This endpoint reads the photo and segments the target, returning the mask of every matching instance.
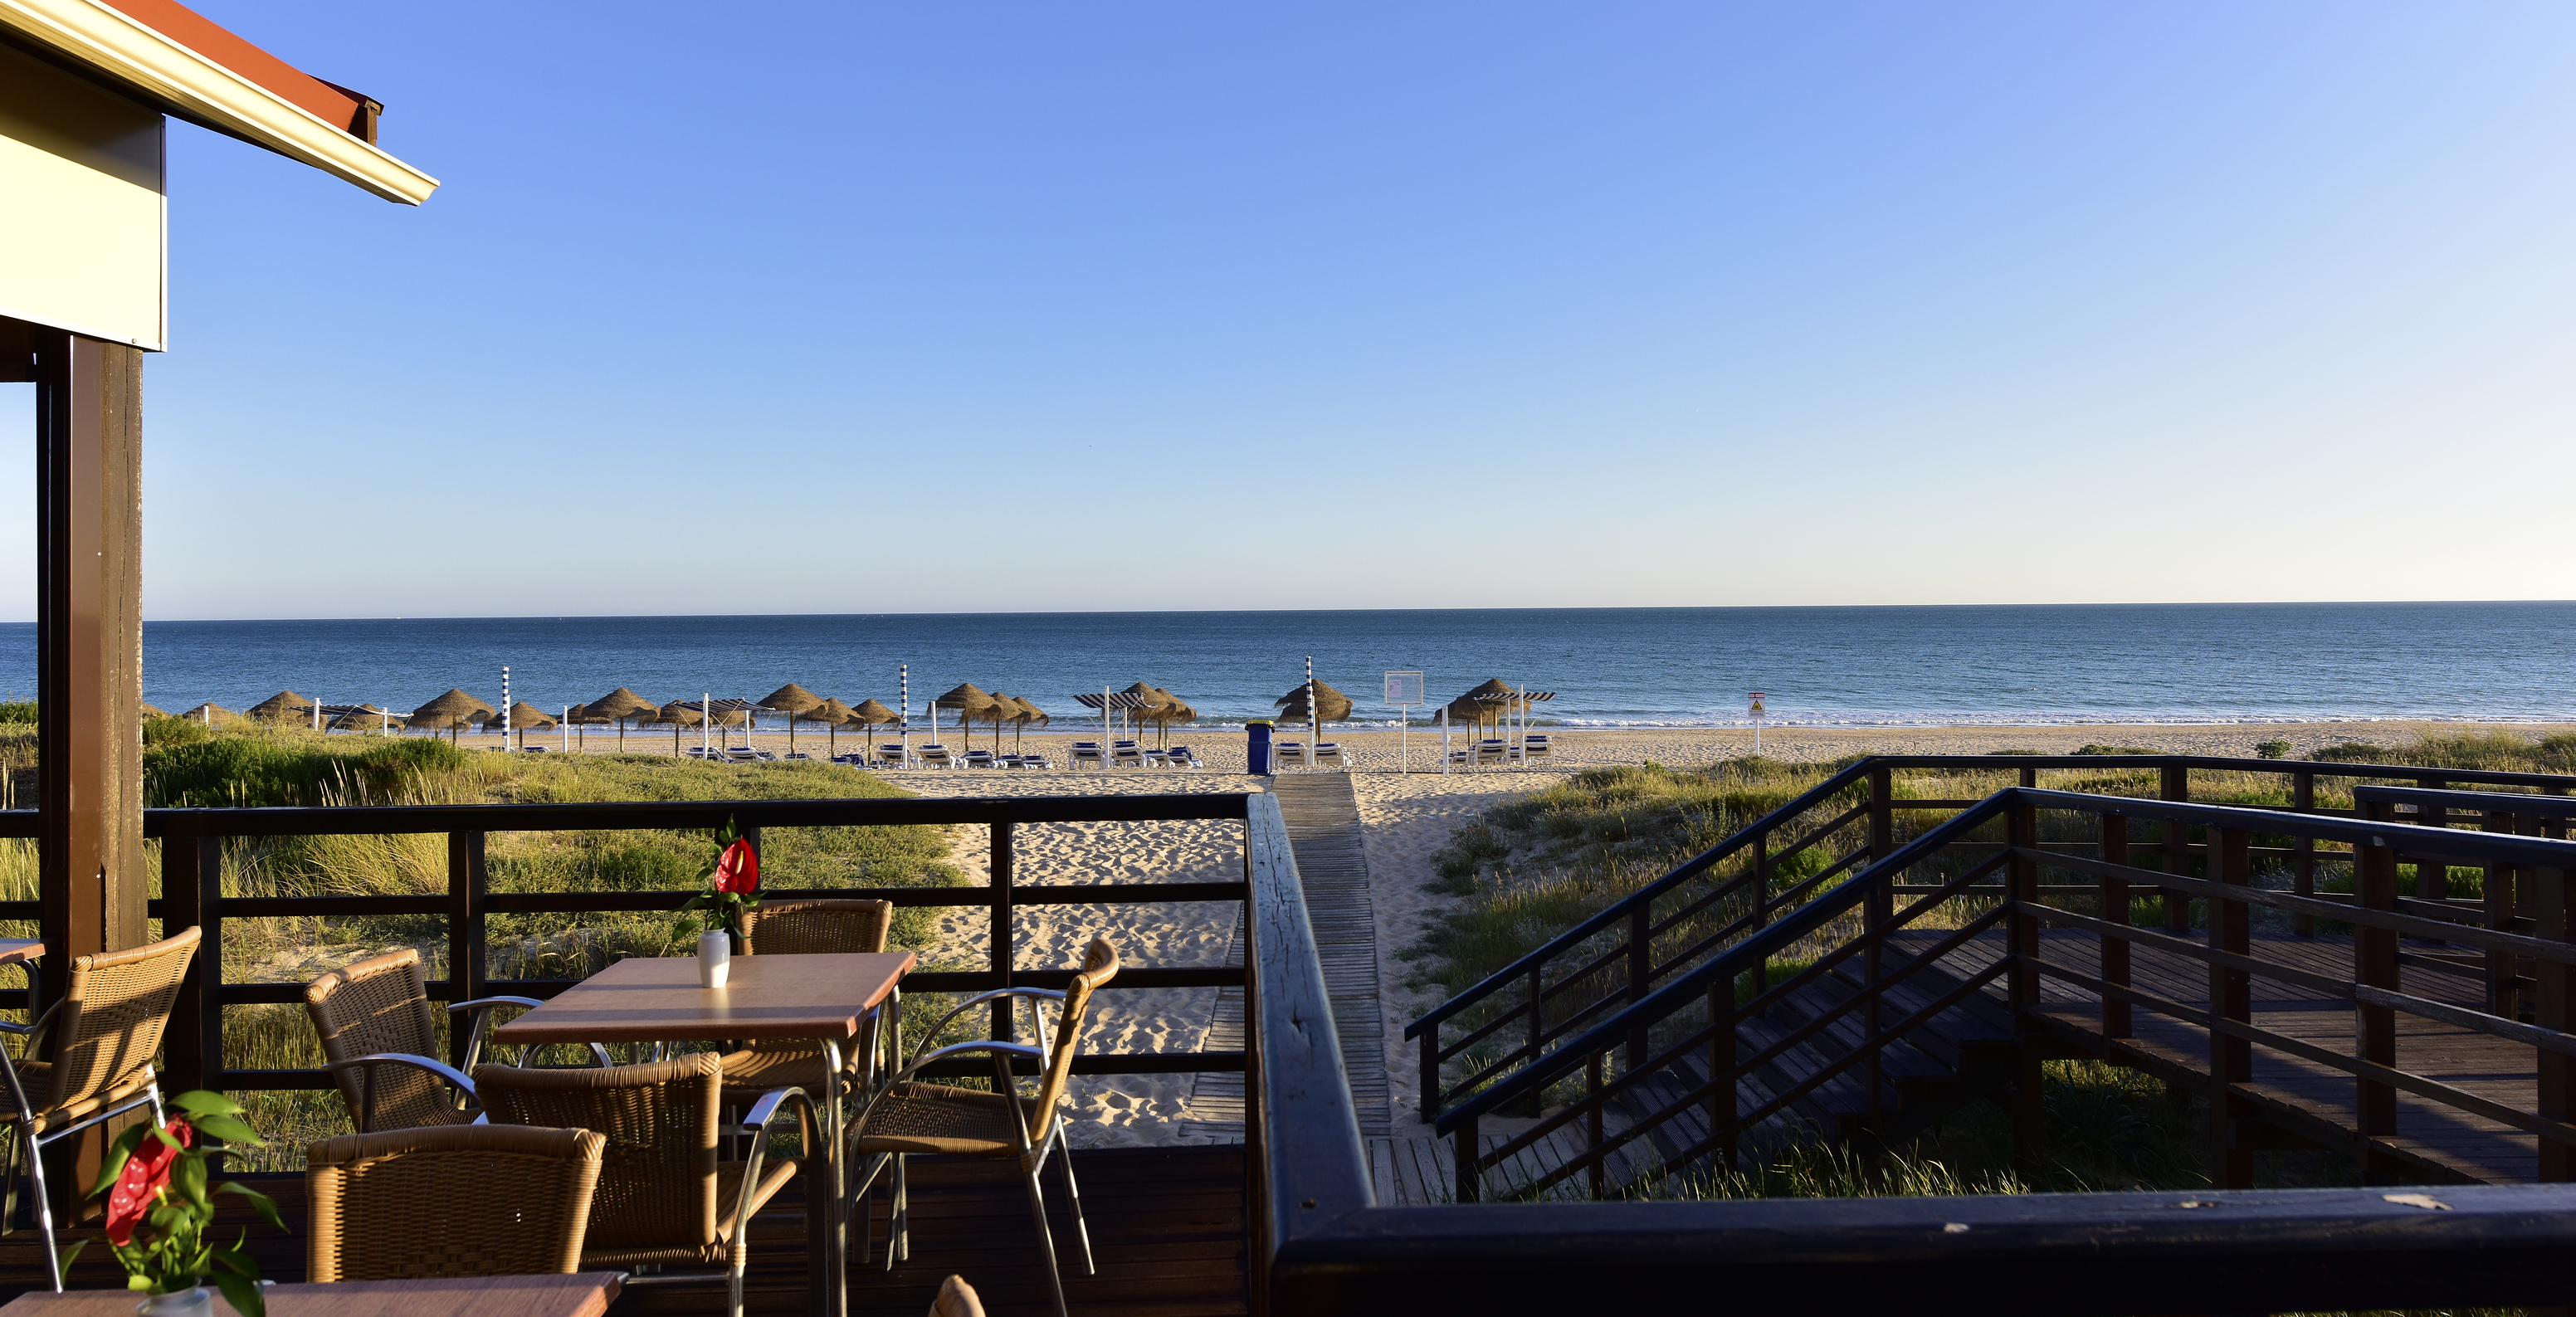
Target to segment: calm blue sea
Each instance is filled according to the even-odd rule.
[[[1304,661],[1374,714],[1387,669],[1421,669],[1436,701],[1491,678],[1561,693],[1549,710],[1565,724],[1609,726],[1742,725],[1747,691],[1767,691],[1770,722],[1839,725],[2435,719],[2576,720],[2576,603],[2533,603],[1474,610],[155,622],[145,626],[146,699],[173,712],[208,699],[237,710],[286,688],[332,703],[374,702],[404,712],[455,685],[497,703],[502,665],[512,668],[513,696],[551,710],[625,685],[658,702],[708,693],[756,699],[791,679],[823,695],[899,703],[898,664],[910,664],[912,708],[963,681],[1029,698],[1058,716],[1080,716],[1074,694],[1144,680],[1176,692],[1215,722],[1261,715],[1304,675]],[[22,696],[33,689],[33,627],[0,625],[0,685]]]

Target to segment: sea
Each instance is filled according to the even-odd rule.
[[[1764,692],[1764,724],[1856,727],[1959,724],[2212,723],[2410,719],[2576,721],[2576,602],[1674,608],[367,619],[146,622],[144,636],[145,698],[172,713],[209,701],[237,711],[286,689],[333,704],[373,703],[403,713],[456,686],[497,706],[507,667],[510,697],[552,711],[626,686],[650,699],[760,698],[791,680],[822,696],[909,706],[918,725],[928,700],[963,682],[1027,698],[1063,721],[1088,715],[1075,697],[1141,681],[1175,692],[1212,724],[1263,716],[1309,672],[1356,700],[1355,723],[1390,722],[1386,674],[1416,671],[1435,706],[1489,679],[1552,694],[1536,720],[1571,727],[1740,727],[1751,723],[1750,694]],[[0,624],[0,692],[24,699],[34,691],[35,627]]]

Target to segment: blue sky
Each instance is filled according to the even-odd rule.
[[[1174,608],[2544,598],[2576,595],[2562,514],[2576,466],[2574,82],[2563,74],[2576,11],[2554,4],[1087,5],[368,5],[202,0],[202,11],[308,70],[384,101],[383,145],[446,183],[417,211],[184,124],[172,127],[172,351],[148,367],[146,613],[157,618]],[[0,534],[31,535],[25,463],[0,472]],[[32,581],[0,584],[0,615],[32,615]],[[0,423],[25,429],[25,386],[5,386]]]

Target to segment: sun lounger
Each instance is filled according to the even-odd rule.
[[[777,757],[789,761],[810,761],[813,757],[804,752],[788,752]]]
[[[1272,758],[1275,766],[1289,766],[1304,767],[1310,764],[1305,743],[1290,741],[1274,742]]]
[[[1488,739],[1477,743],[1474,747],[1475,762],[1480,765],[1508,763],[1510,758],[1510,750],[1506,743],[1498,739]]]
[[[1110,761],[1113,767],[1141,767],[1145,765],[1144,752],[1132,742],[1123,742],[1114,747],[1111,752]]]
[[[1096,766],[1103,766],[1106,762],[1097,742],[1077,741],[1071,744],[1069,755],[1071,767],[1078,769],[1084,766],[1086,762]]]
[[[965,768],[995,768],[995,758],[992,752],[981,750],[969,750],[963,754],[960,761]]]
[[[1326,766],[1347,769],[1348,763],[1337,743],[1317,743],[1313,748],[1313,759],[1317,768]]]
[[[887,743],[877,746],[875,753],[875,762],[880,767],[897,769],[909,767],[911,763],[911,754],[902,743]]]
[[[954,768],[954,760],[948,748],[943,745],[932,744],[919,747],[915,754],[922,767]]]
[[[1178,768],[1201,768],[1203,764],[1192,748],[1185,746],[1171,746],[1162,753],[1167,766]]]
[[[1524,763],[1534,759],[1549,758],[1551,754],[1549,736],[1542,734],[1524,736],[1520,754]]]
[[[1053,763],[1040,754],[1027,754],[1020,756],[1020,767],[1031,769],[1053,769]]]

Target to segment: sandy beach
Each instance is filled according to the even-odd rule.
[[[1416,772],[1397,773],[1398,737],[1392,732],[1335,732],[1352,754],[1377,931],[1385,1048],[1398,1135],[1420,1134],[1415,1051],[1400,1038],[1404,1024],[1437,999],[1405,987],[1409,966],[1398,958],[1451,898],[1429,892],[1433,854],[1482,811],[1585,766],[1650,761],[1687,766],[1750,754],[1752,735],[1730,730],[1559,731],[1554,767],[1438,773],[1436,734],[1413,747]],[[2295,754],[2351,740],[2394,746],[2468,728],[2460,723],[2377,722],[2263,725],[1765,729],[1763,754],[1809,763],[1867,752],[1980,755],[2003,749],[2063,753],[2097,742],[2167,752],[2246,756],[2263,740],[2287,740]],[[1237,829],[1221,822],[1026,824],[1015,835],[1016,878],[1023,883],[1138,883],[1221,880],[1241,874]],[[1069,967],[1095,932],[1114,940],[1127,966],[1209,966],[1239,962],[1235,906],[1209,904],[1118,907],[1049,906],[1020,909],[1012,930],[1013,963],[1022,968]],[[1259,791],[1264,780],[1243,775],[1241,733],[1184,737],[1210,766],[1202,771],[909,771],[886,774],[906,789],[927,796]],[[1191,1102],[1195,1075],[1077,1078],[1074,1136],[1087,1146],[1159,1144],[1207,1137]],[[1205,1048],[1217,990],[1156,989],[1106,993],[1085,1030],[1085,1048],[1186,1052]],[[928,963],[970,969],[991,963],[990,919],[981,911],[962,909],[944,915]],[[953,861],[973,882],[989,874],[988,837],[982,828],[953,829]],[[1027,747],[1061,756],[1070,733],[1026,737]],[[2535,737],[2576,729],[2576,724],[2513,726]]]

